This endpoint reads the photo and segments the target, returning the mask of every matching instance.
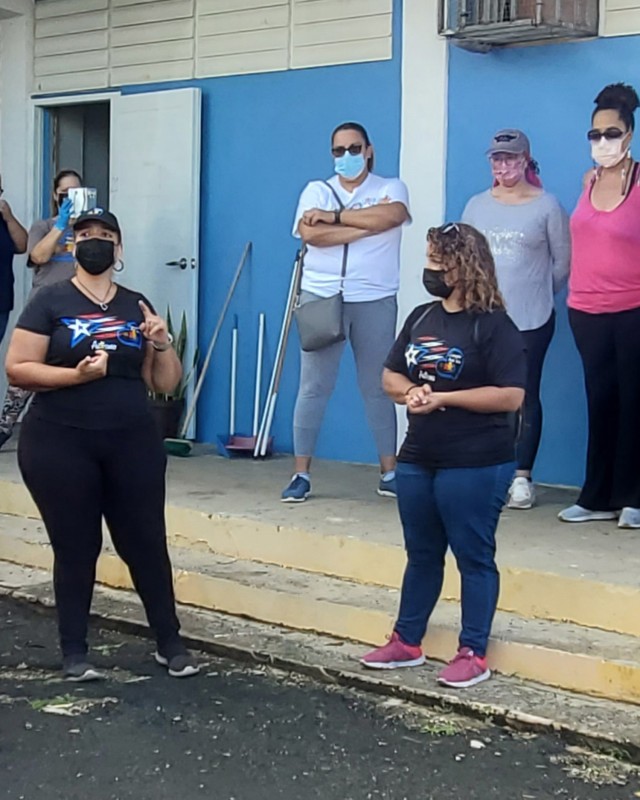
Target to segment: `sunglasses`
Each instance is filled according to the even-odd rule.
[[[509,166],[513,166],[523,159],[523,154],[514,154],[498,153],[494,153],[489,156],[490,163],[498,165],[503,163]]]
[[[460,235],[461,231],[459,225],[456,223],[446,223],[439,227],[433,227],[428,230],[428,235],[429,237],[433,236],[437,234],[446,235],[453,234]]]
[[[602,131],[598,129],[590,129],[587,134],[587,139],[592,142],[600,141],[603,137],[606,141],[621,139],[626,133],[615,127],[611,127]]]
[[[364,146],[363,144],[353,144],[347,147],[341,146],[336,146],[331,148],[332,155],[337,158],[343,157],[347,152],[351,155],[357,155],[361,153]]]

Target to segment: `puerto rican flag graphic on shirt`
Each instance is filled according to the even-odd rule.
[[[71,348],[88,338],[98,342],[110,343],[115,344],[116,342],[126,346],[138,349],[142,347],[143,337],[140,331],[138,322],[123,320],[115,315],[93,314],[80,315],[76,317],[64,317],[60,319],[61,324],[68,328],[71,333]]]
[[[464,366],[464,353],[460,348],[452,347],[442,339],[426,336],[418,339],[418,341],[409,343],[405,351],[405,357],[408,370],[413,377],[421,381],[433,382],[438,378],[444,378],[450,380],[457,380]]]

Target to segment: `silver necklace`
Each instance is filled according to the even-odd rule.
[[[108,311],[108,306],[107,299],[114,285],[114,281],[110,281],[109,287],[105,296],[101,299],[96,295],[85,285],[84,285],[76,275],[75,278],[79,286],[83,288],[99,306],[102,311]]]

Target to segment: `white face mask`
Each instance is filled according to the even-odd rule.
[[[623,143],[626,137],[621,137],[620,139],[608,140],[603,137],[598,141],[594,141],[591,146],[591,152],[592,158],[596,163],[605,168],[612,168],[619,164],[626,156],[629,150],[629,146],[623,147]]]

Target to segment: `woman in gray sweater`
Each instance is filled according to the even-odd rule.
[[[523,335],[527,357],[528,374],[524,407],[524,424],[517,452],[518,468],[509,493],[508,508],[530,509],[536,500],[531,474],[540,442],[542,423],[542,408],[540,400],[540,385],[544,360],[555,328],[554,296],[567,281],[570,259],[570,240],[568,216],[555,197],[542,188],[528,138],[520,130],[506,129],[498,132],[494,137],[488,152],[494,182],[492,188],[471,198],[464,211],[462,220],[480,230],[489,242],[495,262],[499,287],[505,299],[507,311]]]

